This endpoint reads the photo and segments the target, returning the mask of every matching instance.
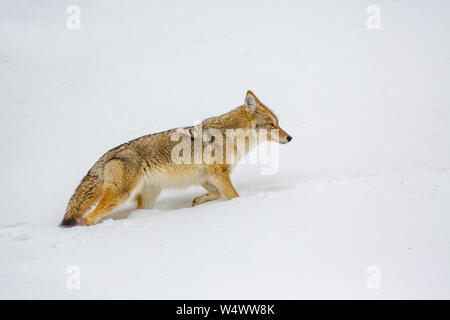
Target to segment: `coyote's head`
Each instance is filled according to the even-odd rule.
[[[272,141],[277,142],[283,144],[290,142],[293,138],[279,126],[278,118],[275,115],[271,110],[261,103],[261,101],[256,97],[252,91],[248,90],[245,100],[245,107],[252,117],[252,127],[256,129],[266,129],[269,133],[273,130],[278,130],[278,136],[273,134],[268,135],[268,141]]]

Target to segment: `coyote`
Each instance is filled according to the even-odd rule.
[[[203,160],[195,163],[176,163],[173,158],[173,149],[179,142],[173,139],[173,135],[180,129],[172,129],[168,131],[147,135],[123,144],[110,150],[98,160],[83,179],[70,200],[61,225],[65,227],[84,223],[87,227],[93,225],[102,217],[111,212],[127,199],[132,198],[136,203],[138,209],[151,207],[163,188],[181,188],[199,184],[209,192],[193,199],[192,206],[221,198],[231,199],[239,196],[231,183],[230,174],[234,166],[252,147],[250,143],[252,136],[262,133],[253,133],[244,136],[245,146],[244,151],[239,150],[226,139],[215,136],[212,143],[223,142],[222,146],[229,151],[235,151],[237,155],[234,164],[221,161],[209,162]],[[246,95],[244,104],[228,113],[204,120],[201,124],[202,130],[213,129],[224,134],[230,130],[237,130],[235,137],[239,138],[247,130],[266,133],[266,141],[273,141],[284,144],[292,140],[292,137],[279,127],[278,120],[274,113],[261,103],[259,99],[249,90]],[[195,126],[180,128],[195,145]],[[201,150],[205,150],[208,145],[201,140],[200,145]],[[277,135],[267,135],[267,131],[275,131]],[[90,212],[95,203],[96,207]]]

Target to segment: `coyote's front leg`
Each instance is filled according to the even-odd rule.
[[[212,165],[209,169],[209,177],[208,181],[218,189],[218,190],[225,198],[229,200],[239,196],[232,184],[230,179],[231,167],[228,165]]]
[[[193,199],[192,204],[192,206],[194,206],[210,201],[219,199],[221,197],[221,193],[219,191],[215,186],[208,182],[205,183],[201,186],[206,189],[208,193],[197,197]]]
[[[209,193],[195,198],[192,203],[193,206],[209,201],[219,199],[222,195],[229,200],[239,196],[232,184],[230,178],[230,174],[231,170],[228,165],[211,165],[208,169],[208,181],[202,185]]]

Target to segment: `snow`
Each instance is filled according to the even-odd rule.
[[[428,298],[450,299],[450,82],[449,1],[396,1],[257,1],[75,1],[3,1],[0,16],[0,177],[0,298],[46,299],[110,298],[243,299],[357,298],[362,299]],[[242,104],[247,89],[253,90],[259,98],[277,113],[281,126],[295,138],[290,144],[280,146],[280,161],[278,174],[260,175],[260,165],[238,165],[231,178],[241,197],[230,201],[215,201],[191,208],[191,200],[205,191],[200,188],[164,192],[153,210],[133,210],[128,202],[107,220],[92,227],[58,228],[68,201],[83,175],[104,152],[119,144],[145,134],[192,124],[205,118],[218,115]],[[81,8],[81,30],[66,29],[67,7],[74,4]],[[381,30],[368,30],[366,8],[374,3],[381,9]],[[79,266],[81,289],[68,290],[68,266]],[[380,267],[380,287],[376,290],[366,284],[372,275],[366,272],[370,266]]]

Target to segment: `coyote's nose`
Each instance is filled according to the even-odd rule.
[[[286,138],[289,143],[292,139],[292,138],[293,137],[289,136]]]

